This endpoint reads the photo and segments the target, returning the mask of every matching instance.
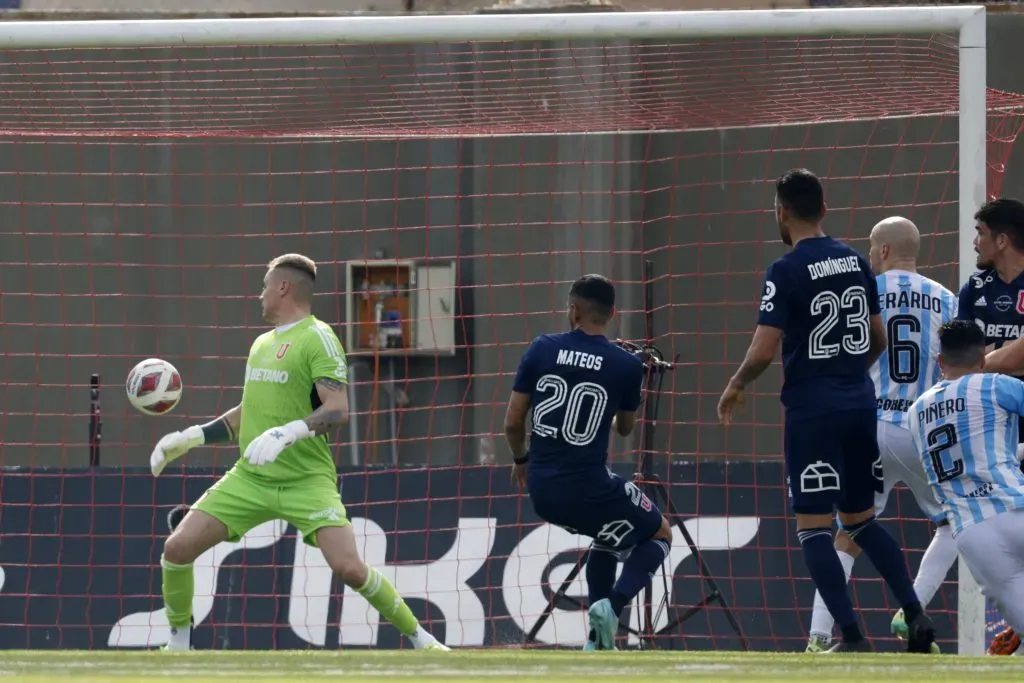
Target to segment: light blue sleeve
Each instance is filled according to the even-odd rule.
[[[943,323],[947,323],[951,320],[956,319],[959,306],[959,301],[958,297],[948,290],[944,290],[943,297]]]
[[[924,403],[919,399],[915,400],[908,411],[908,426],[915,449],[917,453],[921,453],[921,445],[920,424],[918,418],[918,410]]]
[[[997,375],[995,378],[995,392],[996,402],[1003,408],[1009,412],[1015,414],[1020,415],[1024,414],[1024,382],[1009,376],[1003,375]]]

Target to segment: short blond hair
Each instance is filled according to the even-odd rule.
[[[290,253],[276,257],[268,263],[268,270],[273,270],[280,267],[286,267],[296,269],[305,273],[315,282],[317,271],[317,265],[313,260],[301,254],[295,253]]]

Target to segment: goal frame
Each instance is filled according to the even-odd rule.
[[[973,214],[986,198],[986,11],[984,5],[950,6],[880,7],[767,10],[512,14],[191,19],[0,22],[0,47],[7,50],[68,48],[233,46],[542,40],[647,39],[957,33],[959,40],[959,112],[958,149],[959,237],[958,250],[960,283],[965,282],[973,271]],[[958,653],[980,655],[985,645],[985,601],[967,566],[960,558],[958,600]]]

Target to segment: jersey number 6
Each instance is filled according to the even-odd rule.
[[[551,396],[539,402],[534,409],[532,431],[541,437],[555,438],[559,437],[559,428],[544,423],[544,418],[552,412],[564,406],[565,409],[561,427],[561,436],[568,444],[576,446],[586,446],[596,438],[608,403],[607,391],[600,385],[589,382],[582,382],[573,386],[570,391],[567,383],[562,377],[555,375],[544,375],[538,381],[536,387],[538,392],[553,392]]]
[[[828,290],[820,292],[810,302],[810,313],[814,316],[824,315],[824,319],[810,332],[808,354],[810,359],[827,359],[839,355],[841,348],[851,355],[859,355],[868,351],[870,347],[869,309],[865,289],[860,286],[854,286],[847,289],[840,295]],[[826,343],[825,339],[839,322],[840,313],[845,313],[845,326],[849,333],[842,335],[841,343]]]
[[[919,345],[910,339],[900,339],[902,330],[912,334],[921,332],[921,321],[913,315],[894,315],[887,321],[887,334],[889,342],[888,355],[889,375],[894,382],[902,384],[912,384],[918,381],[920,373],[921,350]]]

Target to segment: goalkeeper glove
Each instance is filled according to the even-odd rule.
[[[242,456],[251,464],[255,466],[261,466],[273,462],[288,447],[298,441],[314,437],[316,433],[310,429],[303,420],[296,420],[279,427],[268,429],[250,443]]]
[[[153,476],[158,476],[169,463],[183,455],[193,448],[204,444],[205,438],[201,426],[191,426],[184,430],[170,433],[164,436],[158,441],[151,454],[150,463]]]

